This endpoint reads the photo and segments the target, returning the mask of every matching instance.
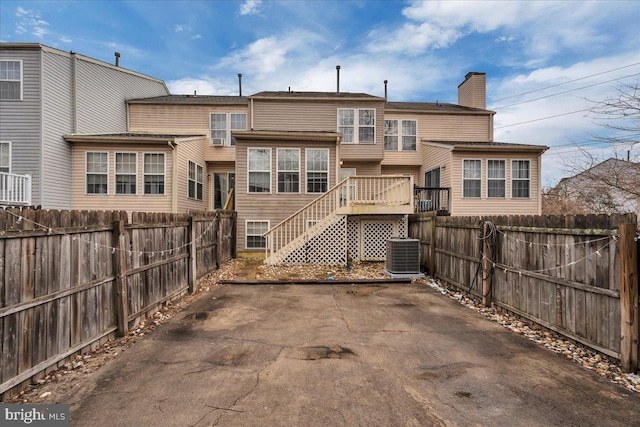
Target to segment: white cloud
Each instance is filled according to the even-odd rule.
[[[65,43],[69,44],[67,43],[72,43],[72,41],[69,37],[63,36],[61,36],[60,39],[61,42]]]
[[[245,2],[240,5],[240,15],[252,15],[257,14],[259,13],[259,9],[263,1],[259,0],[246,0]]]
[[[37,38],[41,39],[51,31],[45,27],[50,27],[49,22],[43,19],[40,11],[32,9],[26,9],[19,6],[16,9],[16,15],[19,19],[16,25],[16,34],[24,34],[29,32]]]
[[[191,27],[187,25],[180,24],[176,24],[174,27],[174,31],[177,32],[191,32]]]
[[[198,34],[196,34],[191,37],[192,40],[196,40],[202,38],[202,35]]]
[[[238,92],[237,82],[234,88],[230,81],[224,81],[220,79],[215,79],[207,77],[202,77],[200,78],[186,78],[168,81],[166,82],[169,89],[172,94],[193,94],[195,90],[198,95],[237,95]]]

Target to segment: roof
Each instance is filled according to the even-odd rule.
[[[486,150],[503,150],[507,149],[517,151],[525,151],[542,152],[546,151],[549,147],[541,145],[519,144],[514,143],[496,142],[466,141],[438,141],[422,140],[423,143],[439,146],[444,146],[453,150],[479,151]]]
[[[640,173],[640,163],[633,162],[615,158],[609,158],[591,167],[571,176],[562,178],[557,185],[571,181],[575,178],[582,176],[589,177],[595,177],[601,175],[599,174],[606,175],[615,172],[627,174],[635,172],[636,173]]]
[[[306,92],[284,91],[263,91],[250,96],[248,98],[275,99],[303,99],[308,100],[312,99],[317,100],[327,99],[336,100],[359,100],[384,101],[384,98],[379,97],[364,93],[336,92]]]
[[[200,95],[166,95],[164,96],[160,96],[147,98],[133,99],[128,101],[128,103],[135,104],[185,104],[192,105],[196,104],[203,105],[220,104],[231,105],[248,105],[248,98],[241,96]]]
[[[163,80],[132,70],[107,62],[80,54],[73,51],[65,51],[39,43],[14,43],[0,42],[0,49],[13,50],[43,50],[43,51],[67,57],[72,57],[73,54],[79,59],[96,64],[121,72],[129,74],[160,83],[164,86],[166,93],[170,92]]]
[[[263,140],[268,141],[272,140],[281,141],[306,141],[327,142],[338,143],[343,135],[342,133],[327,131],[292,131],[270,130],[250,130],[246,131],[233,131],[232,133],[236,140]]]
[[[68,142],[93,142],[98,143],[102,142],[125,143],[146,143],[155,144],[160,143],[165,144],[168,142],[178,142],[183,139],[185,140],[205,138],[207,136],[203,134],[180,134],[154,134],[132,133],[116,133],[114,134],[72,134],[64,135],[63,138]]]
[[[413,111],[418,112],[422,111],[427,112],[450,112],[454,113],[458,112],[471,113],[480,113],[487,114],[485,113],[495,114],[494,111],[483,109],[464,106],[456,104],[433,102],[387,102],[385,105],[385,110],[392,110]]]

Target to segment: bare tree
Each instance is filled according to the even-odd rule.
[[[565,161],[566,170],[573,176],[561,180],[556,187],[546,191],[543,195],[543,211],[549,214],[574,213],[612,213],[635,212],[640,214],[640,155],[633,145],[640,144],[640,78],[633,83],[622,83],[617,86],[615,96],[609,97],[602,101],[591,101],[594,105],[588,115],[605,130],[602,134],[589,135],[592,142],[609,144],[615,156],[606,160],[593,155],[585,148],[577,145],[580,155]]]

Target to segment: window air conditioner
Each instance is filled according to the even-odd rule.
[[[226,139],[224,138],[212,138],[212,142],[211,145],[216,146],[224,146],[226,141]]]

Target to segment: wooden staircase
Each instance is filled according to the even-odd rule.
[[[405,215],[413,213],[413,183],[411,176],[352,176],[343,180],[334,187],[265,233],[267,244],[265,262],[272,265],[285,264],[313,264],[346,265],[348,256],[347,215]]]

